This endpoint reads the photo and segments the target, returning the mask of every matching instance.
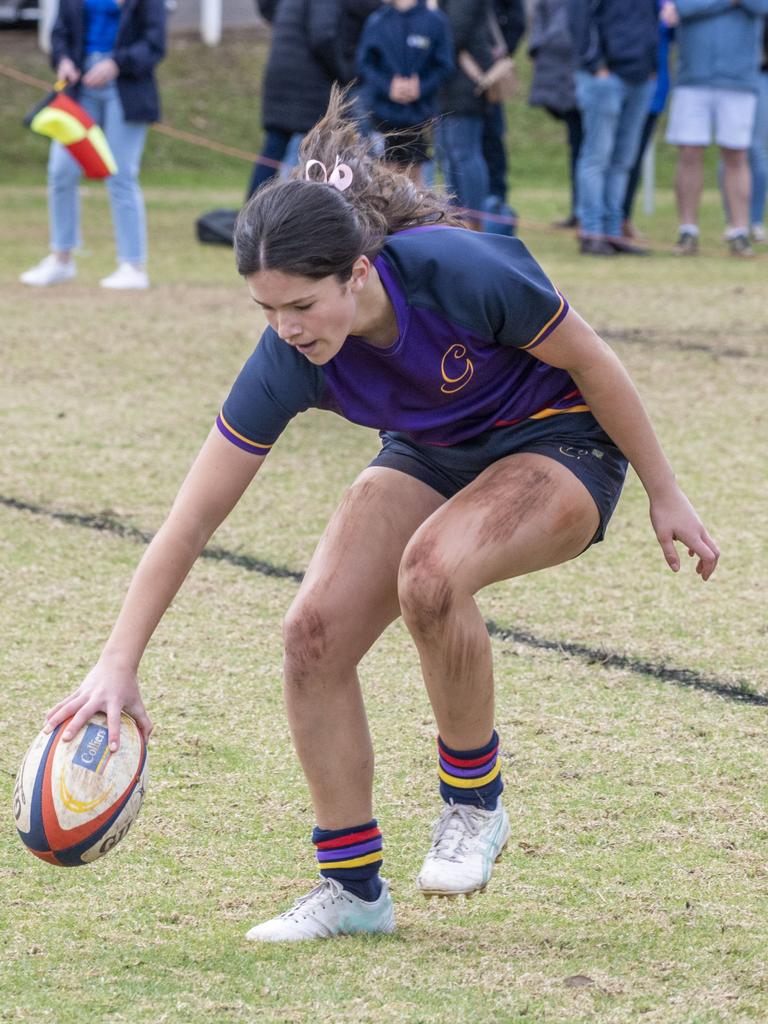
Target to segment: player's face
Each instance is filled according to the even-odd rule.
[[[357,299],[367,276],[368,260],[359,268],[356,262],[351,279],[343,284],[333,275],[318,279],[290,274],[275,270],[263,270],[246,277],[252,298],[262,309],[269,324],[286,343],[294,347],[311,362],[317,365],[324,365],[340,351],[348,335],[352,333],[357,311]]]

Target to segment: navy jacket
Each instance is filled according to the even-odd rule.
[[[164,0],[123,0],[118,30],[112,55],[120,71],[116,83],[126,121],[152,122],[160,119],[160,100],[154,70],[165,54],[166,16]],[[79,70],[83,70],[85,55],[84,5],[81,0],[60,0],[59,10],[52,32],[51,64],[55,70],[62,58],[69,57]]]
[[[436,96],[438,88],[454,73],[453,47],[450,26],[444,13],[428,9],[424,0],[405,12],[387,4],[371,16],[366,23],[358,48],[357,67],[369,109],[377,117],[396,126],[416,125],[432,118],[437,114]],[[393,102],[389,97],[390,82],[395,75],[409,76],[415,73],[420,77],[420,96],[417,101],[407,104]]]
[[[594,74],[601,68],[605,68],[631,83],[645,82],[655,71],[657,62],[658,22],[658,0],[569,0],[569,18],[577,68]]]

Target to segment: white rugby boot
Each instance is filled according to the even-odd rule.
[[[283,942],[331,938],[336,936],[363,933],[392,933],[395,928],[394,909],[387,882],[383,879],[381,893],[375,902],[364,901],[347,890],[335,879],[322,877],[319,884],[305,896],[299,899],[291,909],[275,918],[253,927],[245,936],[248,941]]]
[[[69,281],[76,277],[76,267],[72,258],[66,262],[59,260],[54,253],[50,253],[42,261],[19,276],[20,282],[33,287],[45,287]]]
[[[510,836],[510,828],[508,816],[499,799],[495,810],[490,811],[470,805],[450,803],[446,805],[434,827],[431,846],[417,879],[417,886],[426,897],[441,896],[451,897],[461,894],[469,895],[485,889],[491,877],[494,863],[499,860]]]

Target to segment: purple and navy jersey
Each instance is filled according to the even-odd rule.
[[[537,360],[531,353],[565,318],[569,306],[518,239],[441,226],[408,229],[390,237],[374,263],[396,313],[398,338],[389,348],[379,348],[356,336],[349,336],[339,352],[324,366],[315,366],[268,327],[234,384],[218,418],[218,428],[235,446],[265,456],[293,415],[310,408],[328,409],[355,423],[407,435],[416,443],[448,446],[464,442],[494,427],[510,426],[526,420],[588,410],[569,373]]]

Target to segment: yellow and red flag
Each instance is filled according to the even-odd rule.
[[[61,84],[57,83],[56,90],[50,94],[27,115],[24,122],[32,131],[56,140],[66,147],[81,166],[87,178],[105,178],[117,172],[117,166],[103,130],[95,123],[82,106],[70,97]]]

